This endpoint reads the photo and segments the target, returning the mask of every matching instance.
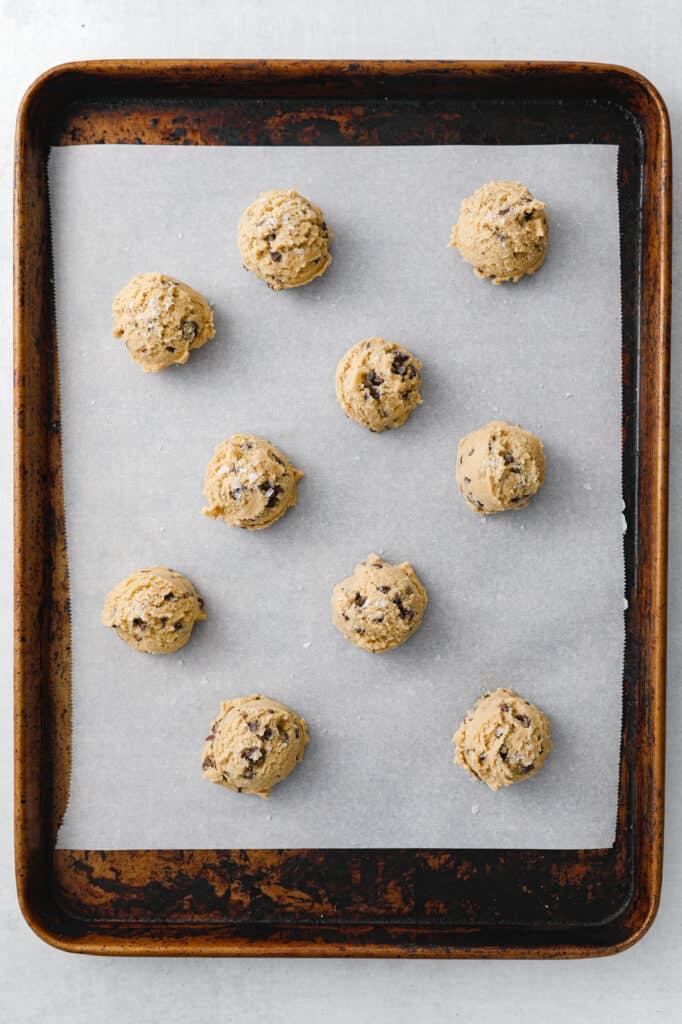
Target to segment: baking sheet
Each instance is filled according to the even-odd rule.
[[[624,633],[621,461],[620,276],[615,146],[449,147],[73,147],[53,149],[49,166],[60,365],[65,492],[73,635],[73,771],[69,804],[57,845],[67,848],[468,847],[602,847],[615,839]],[[241,796],[203,781],[200,764],[204,735],[223,698],[260,692],[283,701],[307,718],[312,738],[303,765],[265,801]],[[447,243],[462,198],[491,178],[520,178],[549,205],[550,255],[537,277],[499,288],[478,280]],[[130,276],[150,269],[172,274],[203,291],[214,305],[217,336],[183,366],[145,376],[111,335],[111,299]],[[335,234],[332,265],[325,277],[304,288],[276,294],[243,270],[236,242],[237,219],[260,189],[294,186],[321,206]],[[539,776],[494,795],[453,766],[451,736],[463,714],[483,690],[506,684],[540,705],[552,719],[554,751]],[[203,471],[216,443],[236,431],[267,436],[305,471],[297,506],[272,528],[252,535],[201,517]],[[406,646],[378,657],[351,647],[331,625],[330,591],[369,551],[412,563],[430,595],[424,625]],[[457,440],[493,417],[520,423],[543,437],[548,460],[547,483],[529,509],[488,519],[476,517],[465,506],[453,481]],[[109,587],[134,569],[160,563],[187,573],[204,597],[209,618],[174,656],[141,656],[100,625],[100,611]],[[344,418],[334,396],[334,367],[348,345],[375,333],[410,347],[424,361],[424,404],[400,430],[374,436]]]

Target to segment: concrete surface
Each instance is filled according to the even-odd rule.
[[[226,961],[106,959],[71,956],[47,947],[30,932],[19,914],[14,889],[11,834],[11,529],[11,225],[12,145],[16,108],[24,90],[43,69],[68,60],[111,57],[501,58],[599,60],[633,66],[659,87],[669,106],[675,141],[682,130],[682,5],[679,0],[575,0],[571,4],[549,0],[427,0],[421,5],[405,0],[252,0],[194,0],[192,4],[169,0],[82,2],[78,0],[1,0],[0,11],[0,287],[2,322],[0,352],[0,475],[5,512],[0,523],[0,641],[4,683],[0,703],[0,1024],[164,1021],[168,1024],[197,1020],[280,1022],[409,1022],[501,1020],[508,1024],[532,1019],[589,1024],[611,1016],[627,1023],[680,1020],[682,927],[682,746],[676,739],[682,727],[680,617],[682,478],[679,452],[682,430],[678,394],[682,369],[676,355],[682,230],[677,232],[674,294],[669,679],[669,736],[665,878],[660,913],[649,934],[633,949],[609,959],[571,962]],[[675,191],[679,198],[679,160]]]

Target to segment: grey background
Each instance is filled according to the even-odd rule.
[[[74,757],[69,805],[58,845],[69,848],[410,846],[601,847],[613,842],[619,775],[623,625],[620,298],[616,147],[113,147],[91,146],[53,149],[50,166],[73,649]],[[281,699],[307,718],[311,739],[302,768],[266,802],[232,795],[200,778],[201,743],[223,699],[255,692]],[[542,274],[506,290],[481,282],[446,243],[462,197],[493,177],[519,178],[549,202],[552,240]],[[111,335],[111,295],[138,270],[159,266],[200,288],[216,306],[217,336],[183,367],[145,376]],[[335,233],[332,267],[310,287],[276,294],[243,270],[235,236],[239,216],[260,186],[294,184],[320,204]],[[508,685],[543,707],[553,725],[554,750],[538,779],[496,795],[453,768],[451,734],[482,691]],[[200,518],[202,477],[216,442],[235,431],[269,437],[305,472],[296,507],[271,529],[249,534]],[[331,588],[371,551],[414,565],[430,597],[423,625],[407,645],[379,657],[357,650],[331,626]],[[497,417],[520,423],[542,436],[549,464],[546,484],[529,509],[488,519],[470,513],[453,478],[457,440],[471,429]],[[105,593],[134,568],[165,563],[188,574],[206,602],[209,617],[182,651],[170,657],[141,657],[98,621]],[[347,345],[376,333],[406,344],[424,360],[424,403],[401,430],[373,435],[344,418],[334,395],[334,370]]]
[[[509,1022],[527,1021],[530,1013],[558,1022],[601,1021],[605,1014],[632,1022],[677,1021],[682,990],[679,963],[682,946],[682,813],[680,809],[682,752],[675,739],[682,725],[678,682],[682,665],[679,634],[680,602],[680,464],[679,363],[675,357],[679,295],[679,230],[675,244],[673,370],[669,681],[666,863],[661,910],[649,934],[634,948],[614,958],[585,962],[315,962],[83,959],[51,950],[30,933],[16,908],[11,849],[12,762],[10,625],[11,621],[10,444],[10,368],[12,131],[17,106],[24,88],[48,66],[70,59],[129,56],[244,56],[588,59],[625,63],[648,75],[661,90],[669,106],[674,136],[682,126],[682,81],[678,72],[682,26],[678,0],[606,2],[600,5],[580,0],[565,6],[547,2],[434,2],[419,10],[414,4],[349,0],[311,5],[295,0],[289,3],[198,3],[193,7],[165,2],[56,3],[48,10],[41,3],[16,0],[0,5],[0,144],[3,150],[0,171],[0,280],[5,328],[0,357],[2,436],[0,463],[7,511],[0,536],[3,614],[1,623],[6,679],[0,721],[2,848],[0,855],[0,1018],[8,1022],[183,1021],[196,1017],[241,1021],[256,1014],[261,1021],[348,1022],[476,1021],[498,1016]]]

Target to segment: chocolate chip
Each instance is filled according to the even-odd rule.
[[[508,465],[514,462],[514,457],[510,452],[509,454],[508,452],[503,454],[504,463]]]
[[[202,762],[202,770],[206,771],[205,770],[209,768],[214,768],[215,764],[212,758],[207,756]]]
[[[473,455],[475,450],[475,448],[472,448],[469,452],[469,457]]]
[[[507,206],[502,208],[498,211],[499,215],[504,215],[509,212],[510,208],[511,207]]]
[[[173,346],[168,345],[167,347],[166,345],[166,351],[173,353],[176,351],[175,347]]]
[[[508,756],[508,752],[506,748],[505,747],[501,747],[499,751],[499,755],[501,759],[502,760],[506,762]]]
[[[277,234],[273,232],[268,234],[264,236],[264,240],[269,242],[275,240]]]
[[[244,493],[244,487],[237,487],[230,491],[230,497],[235,501],[239,501]]]
[[[266,508],[272,508],[278,503],[279,499],[279,495],[282,493],[283,489],[281,486],[276,484],[272,489],[272,493],[270,495],[266,504]]]
[[[371,397],[377,401],[380,397],[379,386],[384,383],[384,378],[373,370],[364,375],[364,386],[368,391]]]
[[[534,211],[526,211],[524,214],[524,219],[526,222],[532,219]]]
[[[361,608],[365,605],[367,600],[364,596],[359,593],[361,592],[356,592],[353,602],[357,607]]]
[[[403,376],[406,372],[405,362],[406,364],[410,358],[407,353],[401,352],[397,352],[394,356],[391,366],[391,372],[398,375]]]
[[[163,601],[167,601],[175,599],[175,595],[173,592],[169,592],[164,595]]]
[[[523,714],[517,715],[515,713],[514,718],[521,723],[524,727],[529,728],[531,725],[531,720],[527,715]]]
[[[521,468],[519,467],[513,466],[510,471],[515,474],[520,475],[521,473]]]
[[[196,337],[199,332],[198,324],[192,320],[182,321],[181,330],[183,339],[192,341]]]
[[[272,459],[282,467],[285,468],[285,464],[279,456],[273,451],[269,451],[269,454]]]
[[[295,726],[294,729],[295,738],[298,739],[300,738],[300,731],[298,726]]]
[[[382,586],[377,586],[376,589],[382,593],[386,594],[389,593],[390,589],[391,589],[389,585],[380,585]]]
[[[241,757],[247,760],[252,762],[260,760],[262,757],[262,753],[258,747],[250,747],[241,752]]]
[[[182,620],[181,620],[177,622],[176,622],[173,627],[174,631],[179,631],[183,629],[184,628],[184,624]]]
[[[266,728],[263,733],[261,738],[266,741],[271,739],[272,735],[273,735],[272,730],[270,727],[266,727]]]
[[[271,251],[270,255],[272,260],[277,263],[281,261],[282,259],[282,254],[279,252],[275,251]]]
[[[471,479],[467,477],[464,477],[464,481],[466,484],[470,484],[471,483]]]
[[[252,720],[247,722],[247,726],[250,732],[256,733],[258,728],[259,724],[257,720]]]
[[[414,617],[414,610],[405,607],[400,596],[401,595],[395,595],[392,599],[398,610],[401,619],[409,621]]]
[[[524,775],[529,773],[533,770],[535,766],[534,763],[530,763],[532,764],[522,766],[523,771]]]
[[[167,624],[168,620],[167,617],[161,617],[160,621],[160,625],[163,627]]]
[[[134,618],[132,623],[133,627],[138,629],[142,631],[146,630],[147,626],[147,622],[144,620],[138,617]]]
[[[360,627],[356,627],[355,629],[355,633],[359,635],[364,635],[365,631],[364,629]]]
[[[271,508],[276,505],[283,490],[282,486],[275,484],[274,485],[269,481],[265,481],[258,485],[260,491],[264,493],[268,499],[266,503],[266,508]]]
[[[503,712],[508,712],[510,711],[510,707],[508,704],[504,703],[500,706],[500,710]]]

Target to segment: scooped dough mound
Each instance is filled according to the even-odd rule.
[[[145,372],[157,372],[175,363],[182,364],[187,362],[191,350],[199,348],[215,335],[212,311],[205,298],[189,286],[166,275],[158,273],[146,273],[135,276],[118,294],[113,303],[113,336],[123,339],[133,361],[141,365]]]
[[[116,585],[107,597],[102,614],[103,625],[116,629],[119,637],[137,650],[153,654],[174,652],[185,645],[189,639],[195,623],[206,619],[203,603],[192,583],[180,573],[166,567],[157,566],[137,571]]]
[[[464,768],[475,778],[485,783],[494,791],[532,776],[540,770],[552,748],[549,720],[541,710],[509,689],[500,688],[483,695],[465,716],[453,739],[455,747],[454,763]]]
[[[427,603],[427,593],[409,563],[391,564],[375,554],[369,554],[366,560],[357,565],[352,575],[345,579],[334,588],[332,599],[333,622],[342,634],[355,645],[369,652],[382,652],[398,646],[410,638],[420,626]]]
[[[546,464],[541,440],[526,430],[502,421],[493,421],[467,435],[458,444],[456,478],[458,486],[470,508],[481,514],[488,515],[504,511],[524,508],[543,484]]]
[[[217,446],[205,473],[204,494],[208,503],[202,513],[211,518],[222,518],[229,525],[251,530],[266,528],[280,518],[288,508],[296,504],[296,485],[304,474],[294,467],[280,450],[265,439],[246,435],[234,435]]]
[[[477,276],[490,279],[495,285],[509,280],[515,282],[525,275],[533,274],[543,263],[546,255],[549,229],[544,203],[536,199],[520,181],[491,181],[462,201],[459,219],[453,230],[450,246],[458,248],[465,261],[472,265]]]
[[[222,702],[220,712],[212,724],[203,750],[202,765],[204,776],[209,780],[241,793],[250,793],[266,798],[274,786],[288,776],[296,765],[303,759],[308,737],[305,721],[285,705],[264,696],[256,695]]]
[[[334,235],[325,222],[323,212],[307,199],[292,189],[263,192],[245,211],[239,223],[238,242],[244,266],[276,291],[301,286],[324,274],[333,259],[328,248]]]
[[[374,432],[379,432],[403,425],[421,400],[420,393],[422,363],[412,353],[398,345],[378,337],[371,337],[358,342],[347,351],[338,364],[336,372],[336,394],[343,410],[349,418]]]

